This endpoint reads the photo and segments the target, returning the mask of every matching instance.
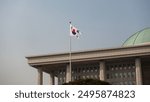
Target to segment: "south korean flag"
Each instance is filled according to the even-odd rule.
[[[78,30],[80,29],[78,29],[71,24],[71,21],[70,23],[70,36],[75,36],[73,37],[79,38],[79,35],[82,33]]]

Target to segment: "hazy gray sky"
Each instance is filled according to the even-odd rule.
[[[81,39],[72,39],[72,49],[73,51],[97,49],[115,47],[120,47],[125,40],[134,33],[147,27],[150,27],[150,0],[0,0],[0,84],[37,84],[37,71],[33,68],[28,65],[25,56],[56,53],[67,52],[69,51],[69,21],[72,21],[72,24],[79,28],[82,33]]]

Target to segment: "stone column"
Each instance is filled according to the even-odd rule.
[[[71,82],[71,69],[69,64],[67,64],[66,69],[66,82],[67,84],[70,80]]]
[[[105,79],[105,62],[104,61],[100,61],[99,64],[99,68],[100,66],[99,71],[99,76],[100,80],[104,81]]]
[[[50,85],[54,85],[55,83],[54,75],[53,72],[50,72]]]
[[[38,85],[42,85],[43,83],[43,72],[41,68],[38,68]]]
[[[135,68],[136,76],[136,84],[138,85],[142,85],[142,75],[141,62],[140,58],[136,58],[135,60],[135,64],[136,70]]]

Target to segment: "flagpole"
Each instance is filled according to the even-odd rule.
[[[67,74],[68,76],[68,80],[71,81],[72,76],[71,78],[72,72],[72,43],[71,39],[72,41],[72,36],[78,37],[77,38],[80,36],[77,34],[81,34],[79,30],[70,24],[72,23],[70,22],[69,21],[70,25],[70,34],[69,47],[69,70],[68,68],[69,75]],[[73,34],[74,35],[72,35],[72,34]]]
[[[72,66],[72,52],[71,54],[72,50],[72,46],[70,45],[72,45],[71,40],[71,36],[68,37],[70,37],[69,42],[69,51],[70,49],[69,54],[69,59],[70,71],[70,82],[71,80],[71,76],[72,72],[71,74]],[[70,22],[69,22],[70,24],[72,23]]]
[[[72,53],[71,52],[72,50],[71,43],[72,45],[71,40],[71,35],[70,38],[70,54],[69,52],[70,56],[70,71],[71,73],[72,63],[72,59],[71,61],[72,57]]]

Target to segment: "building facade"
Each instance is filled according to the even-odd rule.
[[[136,33],[130,37],[126,40],[122,47],[116,48],[103,49],[87,51],[73,52],[72,53],[71,59],[72,63],[70,68],[69,57],[69,53],[61,53],[57,54],[45,55],[33,56],[27,57],[29,65],[37,69],[38,73],[38,84],[43,84],[43,72],[45,72],[49,74],[50,80],[50,85],[54,85],[56,81],[60,85],[67,82],[82,79],[92,78],[93,79],[97,79],[101,80],[106,81],[114,85],[139,85],[146,84],[150,85],[150,42],[150,29],[148,28],[147,28]]]

